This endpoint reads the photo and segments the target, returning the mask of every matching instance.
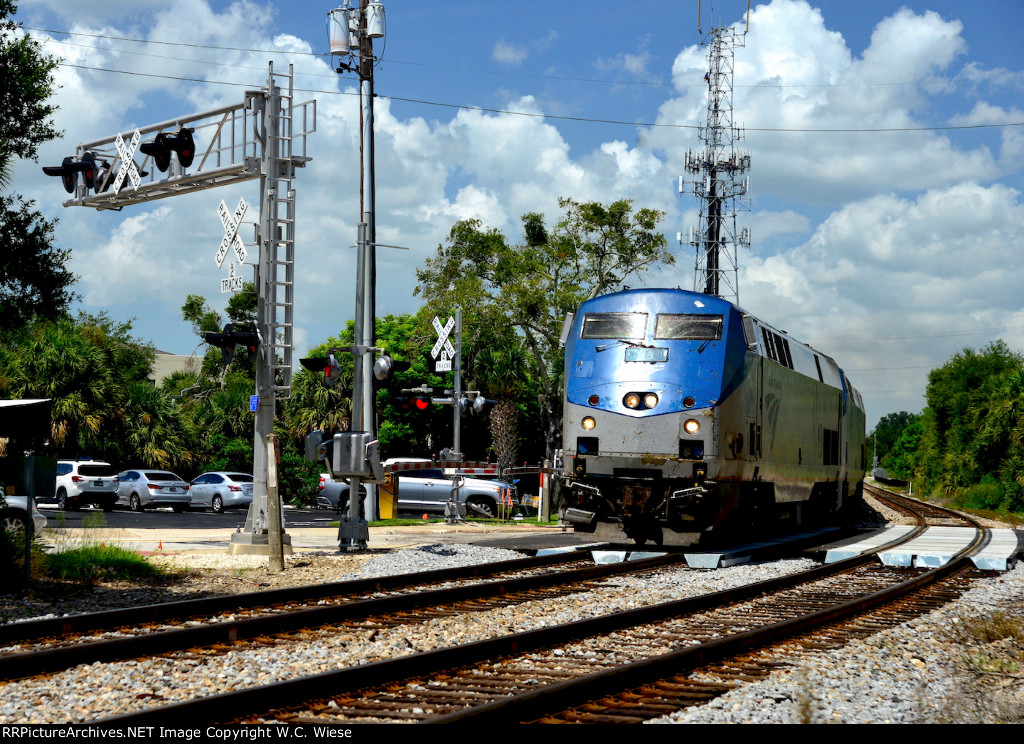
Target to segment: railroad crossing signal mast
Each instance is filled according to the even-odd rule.
[[[750,248],[749,228],[738,230],[736,220],[738,208],[749,210],[749,183],[750,153],[736,150],[736,144],[742,137],[742,131],[733,123],[733,77],[735,48],[744,46],[746,33],[749,27],[749,4],[748,0],[746,29],[741,32],[730,26],[714,26],[706,32],[701,28],[700,7],[698,2],[698,31],[701,35],[701,44],[708,47],[708,70],[705,76],[708,88],[707,118],[699,128],[699,138],[705,144],[702,152],[686,151],[684,166],[691,179],[692,194],[699,200],[700,226],[690,230],[688,243],[695,248],[695,291],[732,300],[738,304],[738,251],[740,247]],[[681,175],[678,189],[682,194],[686,183]]]
[[[296,193],[292,185],[296,170],[311,160],[306,154],[306,138],[316,130],[316,100],[295,103],[292,67],[285,73],[275,72],[271,62],[266,87],[246,92],[243,102],[136,129],[127,144],[123,133],[82,144],[58,166],[44,167],[44,173],[61,177],[63,187],[72,196],[63,205],[109,210],[211,188],[260,179],[259,259],[254,277],[258,296],[257,318],[252,327],[227,328],[212,341],[228,354],[243,345],[256,363],[256,393],[249,402],[254,415],[254,495],[243,531],[232,534],[230,553],[270,554],[272,570],[283,568],[281,537],[286,545],[278,497],[269,498],[268,472],[276,470],[268,452],[268,438],[272,436],[277,401],[290,397],[292,370]],[[240,264],[246,253],[236,233],[244,201],[232,218],[225,205],[221,214],[227,233],[223,253],[234,243]],[[140,167],[135,160],[137,153],[144,156]],[[218,266],[224,258],[220,249],[216,258]]]

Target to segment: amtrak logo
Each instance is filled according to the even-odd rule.
[[[775,393],[768,393],[764,399],[766,426],[768,432],[771,440],[774,440],[777,426],[781,400]]]

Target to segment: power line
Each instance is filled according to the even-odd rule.
[[[377,98],[429,106],[556,120],[655,128],[682,129],[699,129],[698,125],[677,124],[592,118],[519,111],[442,102],[380,94]],[[1024,122],[1015,123],[889,128],[829,129],[770,128],[744,127],[745,131],[784,133],[879,133],[962,130],[1024,126]],[[60,62],[59,66],[92,71],[207,84],[254,88],[260,86],[253,84],[122,70]],[[342,91],[295,87],[294,91],[330,95],[359,95]]]
[[[617,85],[670,88],[681,87],[693,88],[706,86],[703,80],[682,85],[672,82],[663,82],[577,77],[479,69],[392,59],[382,60],[378,62],[432,69],[498,76]],[[154,44],[219,51],[236,51],[265,54],[285,54],[304,57],[323,58],[332,56],[326,53],[225,46],[143,39],[102,34],[97,34],[23,26],[25,30],[43,33],[144,44]],[[737,84],[733,88],[769,88],[786,89],[929,85],[937,83],[955,83],[961,79],[960,74],[948,79],[936,79],[916,81],[893,81],[846,83],[754,84],[745,85]],[[132,52],[109,48],[116,52],[189,61],[204,61],[185,58],[166,57],[140,52]],[[73,44],[56,39],[37,39],[36,41]],[[105,47],[76,45],[94,49],[109,49]],[[824,131],[864,131],[860,130],[819,130]],[[759,130],[764,131],[792,131],[788,130]],[[226,64],[211,61],[209,64]],[[300,73],[310,75],[319,75],[316,73]],[[816,130],[798,130],[803,131],[820,131]]]

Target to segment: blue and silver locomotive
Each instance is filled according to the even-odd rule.
[[[637,289],[605,295],[585,302],[573,319],[566,342],[563,435],[565,473],[561,486],[568,505],[566,517],[578,531],[592,531],[601,539],[690,546],[719,534],[750,528],[769,531],[773,525],[800,524],[832,515],[860,495],[865,468],[865,417],[862,398],[832,359],[719,298],[678,289]]]

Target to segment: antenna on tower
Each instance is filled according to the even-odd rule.
[[[707,119],[698,128],[699,139],[704,143],[703,152],[686,151],[684,158],[684,168],[692,178],[692,193],[698,199],[700,227],[690,232],[690,243],[696,250],[694,290],[710,295],[729,298],[738,305],[738,251],[740,247],[750,248],[749,229],[738,230],[736,217],[739,209],[750,210],[747,173],[750,167],[750,153],[737,150],[736,144],[743,136],[742,130],[733,124],[733,80],[735,47],[744,47],[746,30],[739,32],[731,26],[714,26],[705,33],[701,26],[701,6],[698,2],[698,31],[701,35],[701,44],[708,47],[708,70],[704,77],[708,87]],[[747,29],[749,29],[749,0],[747,6]],[[680,193],[684,185],[680,178]]]

